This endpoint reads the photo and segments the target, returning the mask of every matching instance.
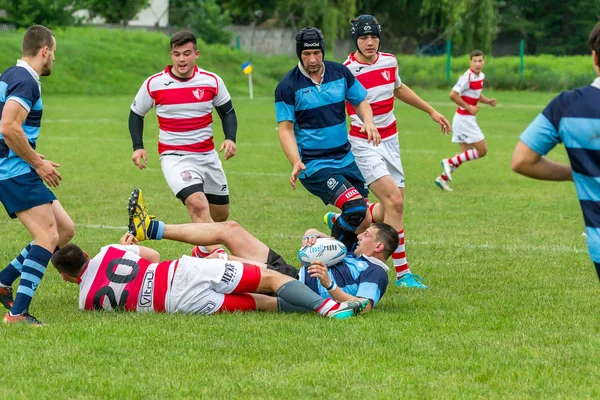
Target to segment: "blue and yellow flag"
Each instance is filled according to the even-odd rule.
[[[248,62],[243,63],[241,67],[242,71],[246,74],[250,74],[252,71],[252,66],[250,62],[251,61],[246,61]]]

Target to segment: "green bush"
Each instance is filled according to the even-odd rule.
[[[487,57],[484,72],[486,76],[485,87],[503,90],[523,90],[558,91],[590,84],[595,77],[590,56],[578,56],[560,57],[547,55],[525,57],[523,77],[521,78],[519,72],[520,61],[518,57]],[[409,85],[427,88],[450,88],[457,80],[459,76],[469,68],[469,61],[468,56],[452,58],[451,63],[451,77],[448,83],[446,79],[446,57],[420,57],[399,55],[398,59],[400,76]]]
[[[57,44],[56,61],[52,77],[43,81],[44,93],[102,95],[128,94],[133,97],[145,78],[161,70],[170,63],[168,38],[164,33],[87,27],[74,27],[56,31]],[[486,75],[486,88],[506,90],[520,90],[557,91],[589,84],[595,76],[589,56],[560,57],[544,55],[526,57],[523,78],[519,77],[519,57],[488,58],[484,71]],[[446,82],[446,57],[421,57],[400,55],[398,59],[400,75],[407,84],[414,87],[449,89],[468,67],[468,55],[451,59],[451,80]],[[232,95],[248,95],[247,76],[242,73],[240,65],[248,59],[248,55],[224,45],[207,45],[199,40],[200,57],[197,63],[200,67],[221,75]],[[278,81],[296,64],[297,60],[286,56],[267,56],[255,54],[252,58],[254,91],[256,96],[272,96]],[[23,31],[3,33],[0,37],[0,71],[11,65],[20,57],[20,47]]]

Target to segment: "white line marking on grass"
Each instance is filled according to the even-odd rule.
[[[289,173],[264,172],[256,172],[236,171],[228,171],[227,174],[238,175],[259,176],[269,176],[282,177],[286,177],[290,175]]]
[[[95,123],[104,123],[115,122],[119,121],[118,119],[104,118],[86,118],[84,119],[44,119],[43,122],[46,123],[59,123],[57,124],[66,123],[86,123],[90,124]]]
[[[124,231],[128,229],[128,227],[124,226],[114,226],[106,225],[86,224],[77,224],[74,226],[78,227],[91,229],[95,229],[116,230],[120,230]]]
[[[562,245],[505,245],[499,245],[487,243],[483,244],[449,244],[444,241],[408,241],[407,246],[423,246],[428,247],[435,246],[439,248],[448,247],[473,250],[475,249],[486,250],[499,250],[511,252],[535,251],[563,253],[587,254],[587,249],[583,249]],[[118,226],[87,224],[76,224],[76,227],[91,229],[118,230],[124,231],[129,228],[125,226]],[[283,233],[274,233],[266,235],[267,239],[297,239],[300,243],[301,239],[301,235],[295,235]]]
[[[547,103],[541,104],[531,104],[509,103],[500,103],[496,105],[496,108],[508,108],[513,109],[517,108],[524,109],[539,109],[541,112],[545,106],[546,107]],[[455,108],[458,106],[451,101],[428,101],[425,99],[430,105],[435,106],[446,106]],[[266,101],[273,102],[273,97],[256,97],[251,101]],[[244,98],[236,98],[235,100],[238,102],[250,102],[251,100]]]

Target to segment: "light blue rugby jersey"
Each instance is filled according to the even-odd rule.
[[[23,60],[18,60],[16,66],[10,67],[0,75],[0,118],[7,101],[12,100],[17,101],[21,106],[27,110],[28,115],[22,126],[24,131],[31,146],[35,149],[40,129],[42,116],[42,108],[41,89],[37,73],[27,64]],[[25,174],[31,171],[31,167],[22,159],[15,154],[6,144],[0,130],[0,180],[4,180]]]
[[[586,229],[588,249],[592,260],[599,269],[600,257],[600,78],[596,78],[592,85],[564,92],[554,98],[521,135],[520,139],[531,149],[541,155],[545,155],[559,143],[564,143],[572,168],[574,181],[584,218]]]
[[[328,268],[328,275],[338,286],[341,290],[350,295],[357,297],[369,299],[373,301],[373,306],[375,306],[384,294],[389,281],[386,269],[381,265],[379,260],[363,256],[357,257],[352,254],[348,254],[340,263]],[[299,273],[299,280],[305,284],[312,290],[324,298],[331,298],[329,292],[322,286],[317,278],[314,278],[309,275],[306,267],[302,267]]]
[[[344,65],[324,60],[324,75],[321,85],[317,85],[301,70],[299,65],[290,71],[279,83],[275,91],[275,106],[277,122],[290,121],[294,124],[294,130],[301,159],[307,169],[301,172],[300,179],[309,176],[320,169],[328,167],[337,168],[342,168],[350,164],[354,159],[350,150],[346,125],[345,99],[353,105],[357,105],[366,98],[367,91]]]

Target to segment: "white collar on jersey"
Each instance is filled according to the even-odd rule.
[[[365,255],[361,255],[370,262],[378,265],[382,267],[386,272],[390,270],[390,268],[384,263],[380,260],[376,258],[367,256]]]
[[[594,82],[590,85],[598,89],[600,89],[600,77],[598,77],[593,81]]]
[[[305,70],[300,60],[298,63],[298,67],[301,73],[309,79],[316,85],[319,86],[322,84],[324,76],[325,70],[325,65],[323,62],[323,70],[321,76],[322,79],[320,83],[315,82]]]
[[[24,68],[28,70],[28,71],[34,78],[39,84],[40,80],[38,73],[28,64],[28,63],[21,59],[18,59],[16,65]]]

